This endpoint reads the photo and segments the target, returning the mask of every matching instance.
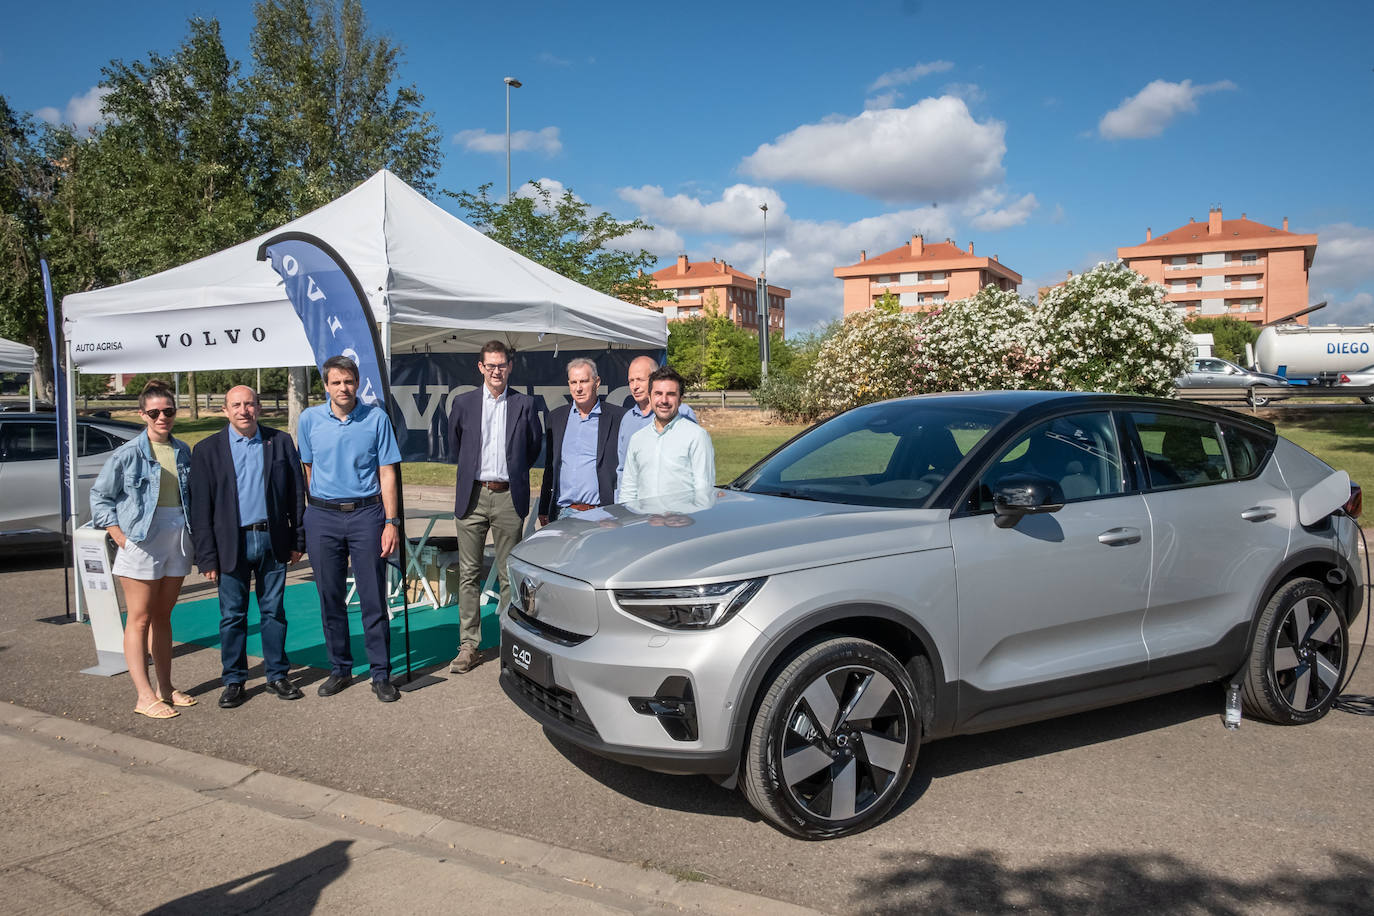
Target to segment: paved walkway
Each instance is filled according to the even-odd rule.
[[[332,789],[4,703],[0,708],[0,886],[6,890],[0,909],[12,914],[127,913],[261,914],[419,912],[606,914],[683,912],[797,914],[814,911],[457,822],[398,805]]]

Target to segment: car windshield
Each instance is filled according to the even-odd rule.
[[[731,487],[755,493],[868,506],[921,508],[944,480],[987,433],[1007,416],[1005,412],[911,399],[864,406],[845,413],[805,433],[741,477]]]

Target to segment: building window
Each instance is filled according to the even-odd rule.
[[[1257,253],[1253,252],[1248,252],[1241,255],[1241,260],[1242,264],[1252,265],[1258,262]]]

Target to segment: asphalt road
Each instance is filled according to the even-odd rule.
[[[218,710],[218,651],[179,645],[173,667],[177,685],[203,700],[176,720],[157,723],[133,716],[129,680],[80,675],[95,657],[87,627],[41,622],[63,613],[62,572],[54,559],[0,559],[0,700],[242,764],[577,850],[833,912],[850,913],[1039,911],[1043,912],[1374,913],[1374,769],[1374,719],[1336,712],[1311,727],[1282,728],[1248,720],[1234,733],[1221,727],[1221,688],[1204,688],[997,733],[942,741],[923,747],[913,784],[892,817],[863,835],[822,843],[796,842],[760,821],[740,795],[700,778],[662,776],[604,761],[554,742],[508,702],[498,685],[495,662],[406,695],[398,704],[380,705],[363,683],[327,700],[312,691],[325,672],[303,668],[293,675],[307,687],[307,698],[291,704],[261,693],[259,668],[243,708]],[[1373,658],[1359,670],[1351,690],[1374,695]]]

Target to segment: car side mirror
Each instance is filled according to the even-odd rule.
[[[1064,501],[1062,489],[1057,481],[1037,474],[1019,473],[1002,478],[995,488],[993,499],[995,525],[1000,528],[1013,528],[1023,515],[1056,512],[1063,507]]]

